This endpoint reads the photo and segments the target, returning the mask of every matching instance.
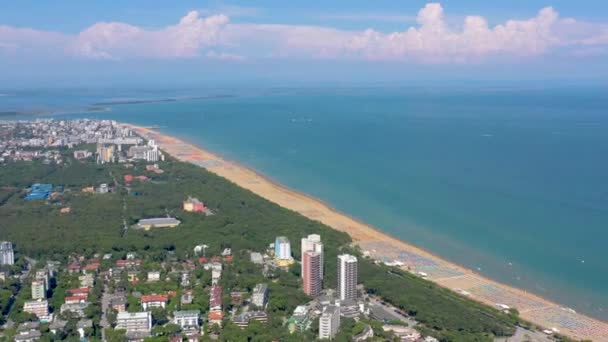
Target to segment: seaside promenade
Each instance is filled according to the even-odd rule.
[[[146,139],[154,139],[160,148],[181,161],[193,163],[229,180],[279,205],[299,213],[311,219],[319,221],[337,230],[347,232],[361,249],[377,260],[388,262],[399,262],[402,268],[423,276],[434,282],[468,297],[495,307],[499,304],[518,309],[522,318],[546,329],[554,329],[572,338],[608,342],[608,323],[577,313],[569,309],[525,291],[496,282],[395,238],[335,210],[318,200],[287,188],[260,175],[252,170],[174,137],[167,136],[151,129],[130,125],[129,127]]]

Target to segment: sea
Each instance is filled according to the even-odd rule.
[[[431,85],[259,87],[156,89],[0,89],[0,120],[28,119],[41,117],[110,119],[158,128],[162,132],[182,138],[252,168],[284,185],[322,200],[339,210],[406,241],[493,279],[534,293],[599,319],[608,320],[608,87],[602,86]]]

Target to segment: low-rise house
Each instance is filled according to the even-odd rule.
[[[40,327],[38,322],[26,322],[19,325],[17,329],[17,333],[14,338],[14,341],[21,342],[33,342],[41,337]]]
[[[54,334],[58,334],[58,333],[63,331],[67,323],[67,321],[62,320],[58,318],[55,318],[51,324],[50,322],[49,328],[50,332]]]
[[[340,315],[343,317],[354,318],[359,317],[360,313],[360,307],[358,303],[357,302],[353,300],[347,299],[348,300],[339,301],[340,311]]]
[[[183,305],[191,304],[193,301],[193,294],[191,290],[187,290],[183,292],[180,299],[180,303]]]
[[[116,261],[116,267],[119,268],[137,267],[138,266],[141,264],[141,260],[137,259],[128,259],[124,260],[122,259]]]
[[[77,303],[65,303],[61,305],[60,312],[63,314],[68,313],[68,312],[77,317],[84,317],[85,315],[84,310],[88,307],[89,303],[87,302],[81,302]]]
[[[92,320],[88,319],[84,319],[77,322],[77,330],[79,333],[81,339],[85,338],[85,334],[86,330],[84,329],[90,329],[93,327],[93,323]]]
[[[78,278],[81,286],[81,287],[86,288],[90,288],[94,286],[94,278],[92,274],[87,274],[79,276]]]
[[[259,308],[264,309],[266,306],[268,299],[268,288],[267,284],[257,284],[253,290],[252,298],[251,303]]]
[[[116,325],[115,329],[117,330],[122,329],[127,331],[127,335],[134,336],[140,335],[143,336],[149,336],[152,326],[152,318],[150,312],[138,312],[136,313],[122,312],[117,315],[116,320]]]
[[[250,255],[250,259],[252,263],[259,265],[262,265],[264,262],[263,258],[261,253],[257,252],[252,252]]]
[[[64,299],[64,303],[68,304],[79,303],[85,303],[87,299],[86,297],[76,296],[66,296]]]
[[[91,271],[96,272],[98,271],[100,267],[100,263],[96,261],[93,261],[89,263],[84,267],[85,271]]]
[[[268,315],[263,311],[249,311],[234,317],[233,322],[238,326],[242,328],[246,328],[251,321],[257,321],[265,324],[268,320]]]
[[[147,273],[147,281],[150,282],[155,282],[160,280],[160,272],[158,271],[151,271]]]
[[[87,298],[89,293],[89,288],[87,287],[83,287],[81,288],[68,289],[67,292],[68,293],[72,295],[70,296],[78,297]]]
[[[301,332],[309,329],[311,325],[312,321],[310,315],[310,311],[308,307],[303,305],[300,305],[295,308],[294,312],[288,321],[288,327],[291,334],[296,331]]]
[[[126,311],[126,307],[127,301],[126,296],[122,295],[118,295],[111,298],[110,303],[111,307],[118,312],[124,312]]]
[[[142,307],[144,310],[148,310],[150,308],[159,307],[164,309],[168,301],[168,296],[166,295],[158,295],[152,294],[154,295],[145,295],[140,298]]]
[[[77,273],[81,272],[81,264],[78,262],[73,262],[68,265],[68,271],[70,274],[73,273]]]
[[[190,283],[190,274],[187,272],[183,272],[181,275],[181,286],[188,286]]]
[[[200,326],[199,321],[200,311],[196,310],[190,310],[186,311],[174,311],[173,323],[178,325],[184,330],[199,330]]]
[[[28,301],[24,303],[23,311],[36,315],[41,320],[49,316],[48,300],[44,299],[39,299],[32,301]]]

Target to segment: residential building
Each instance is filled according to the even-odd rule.
[[[253,305],[263,309],[266,305],[268,300],[268,288],[267,284],[257,284],[253,290],[252,299],[251,301]]]
[[[102,144],[98,144],[97,147],[97,162],[102,164],[105,163],[112,163],[115,161],[114,152],[115,154],[115,149],[114,145],[109,145],[107,146]]]
[[[150,282],[155,282],[160,280],[160,272],[158,271],[149,271],[147,275],[147,281]]]
[[[46,285],[43,279],[39,279],[41,280],[36,280],[32,281],[31,288],[31,293],[32,299],[36,300],[39,299],[45,299],[46,297],[46,292],[47,290]]]
[[[131,146],[127,152],[127,156],[135,160],[144,160],[148,162],[157,162],[160,158],[162,161],[163,157],[158,148],[152,140],[149,140],[148,145],[140,146]]]
[[[155,295],[145,295],[140,298],[142,307],[144,310],[148,310],[150,308],[159,307],[164,309],[168,301],[168,296],[166,295],[157,295],[153,294]]]
[[[184,330],[199,330],[200,328],[199,320],[200,310],[189,310],[187,311],[174,311],[173,323],[178,325]]]
[[[262,254],[258,252],[252,252],[250,255],[250,259],[252,263],[259,265],[262,265],[264,262]]]
[[[233,319],[234,323],[241,328],[246,328],[251,321],[257,321],[265,324],[268,320],[268,316],[266,312],[262,311],[249,311],[236,316]]]
[[[340,311],[338,306],[328,305],[323,308],[323,311],[319,319],[319,339],[330,339],[334,338],[337,333],[339,329],[340,323]]]
[[[4,241],[0,243],[0,265],[13,265],[14,263],[14,254],[12,242]]]
[[[88,158],[89,157],[93,154],[92,153],[86,150],[75,150],[73,154],[74,158],[79,160]]]
[[[321,267],[319,269],[319,276],[322,281],[323,277],[323,273],[324,257],[323,246],[320,235],[316,234],[309,234],[306,238],[302,238],[301,243],[301,255],[302,267],[301,276],[304,277],[304,265],[303,261],[304,259],[304,253],[308,251],[318,252],[320,255],[320,263]]]
[[[84,275],[78,277],[81,287],[88,288],[93,287],[94,285],[94,278],[92,274],[88,273]]]
[[[221,324],[223,318],[222,303],[222,288],[218,286],[212,286],[210,293],[210,305],[208,319],[210,324]]]
[[[168,217],[164,218],[160,218],[141,219],[137,224],[138,227],[145,230],[148,230],[152,228],[177,227],[181,222],[174,218]]]
[[[85,287],[82,288],[80,288],[68,289],[67,292],[72,295],[70,296],[80,297],[86,299],[88,296],[89,292],[89,288]]]
[[[336,304],[340,306],[340,313],[341,317],[355,318],[359,316],[362,310],[362,309],[358,302],[354,300],[348,299],[347,300],[337,301],[336,300]]]
[[[278,259],[287,259],[291,258],[291,253],[290,242],[288,238],[284,236],[278,236],[280,237],[276,237],[274,246],[275,248],[275,257]]]
[[[122,312],[117,314],[116,321],[116,325],[115,330],[122,329],[126,330],[127,334],[136,334],[140,333],[145,334],[149,334],[151,330],[152,326],[152,317],[150,312],[140,312],[132,313],[126,312]]]
[[[67,312],[69,312],[77,317],[85,317],[84,310],[88,307],[89,303],[90,302],[77,302],[75,303],[65,303],[61,305],[60,312],[63,314]]]
[[[41,270],[36,271],[35,275],[35,279],[40,281],[44,282],[46,288],[48,289],[49,287],[49,273],[47,269],[46,268]]]
[[[64,298],[64,303],[68,304],[79,303],[83,303],[87,301],[86,297],[72,296],[67,296],[65,297]]]
[[[14,337],[14,341],[19,342],[32,342],[37,340],[41,337],[40,326],[40,322],[26,322],[19,325],[17,329],[17,333]]]
[[[352,300],[357,300],[357,288],[356,290],[357,282],[358,266],[357,259],[355,256],[347,254],[338,255],[338,285],[337,287],[338,297],[341,301],[349,299]]]
[[[183,305],[191,304],[193,302],[193,298],[194,299],[192,290],[187,290],[183,292],[180,298],[180,303]]]
[[[26,312],[36,315],[39,319],[41,319],[45,317],[48,317],[49,313],[48,302],[46,299],[37,299],[39,300],[28,301],[24,303],[23,311]]]
[[[298,331],[299,332],[303,332],[309,329],[311,325],[312,321],[309,314],[310,311],[308,307],[303,305],[301,305],[296,307],[292,315],[288,321],[288,328],[291,333]]]
[[[222,288],[219,286],[214,286],[211,288],[210,295],[210,311],[213,311],[222,310]]]
[[[293,263],[293,259],[291,253],[290,242],[287,237],[280,236],[275,239],[274,250],[275,254],[275,258],[277,261],[278,265],[283,267],[291,265]]]
[[[321,273],[322,265],[322,253],[315,251],[307,251],[303,253],[302,265],[303,287],[306,294],[314,297],[319,295],[321,291],[322,287]]]
[[[119,313],[121,312],[125,312],[126,310],[127,298],[123,295],[119,295],[121,296],[116,296],[111,298],[110,301],[110,306]]]

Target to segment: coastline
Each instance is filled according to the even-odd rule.
[[[448,288],[470,298],[495,307],[499,304],[507,305],[518,310],[523,319],[548,329],[555,328],[562,334],[579,339],[590,339],[594,341],[608,341],[608,323],[577,313],[560,305],[523,290],[503,284],[480,275],[471,270],[439,257],[431,253],[392,236],[379,229],[359,221],[308,195],[290,189],[264,176],[253,170],[182,140],[161,133],[155,130],[129,124],[124,124],[143,137],[156,140],[159,147],[172,156],[182,161],[189,162],[204,168],[283,207],[297,212],[311,219],[319,221],[337,230],[348,233],[356,244],[373,258],[383,261],[399,261],[404,269],[420,274],[424,274],[430,280],[441,286]]]

